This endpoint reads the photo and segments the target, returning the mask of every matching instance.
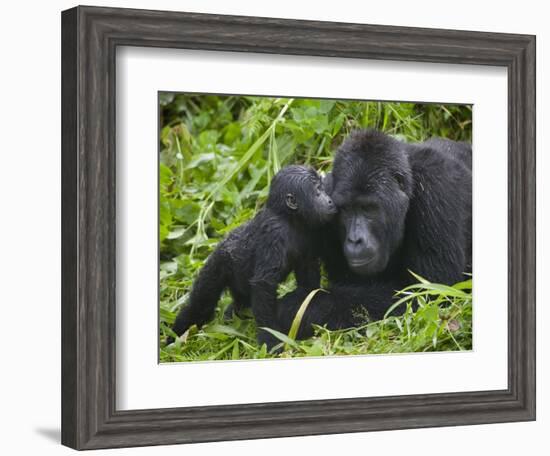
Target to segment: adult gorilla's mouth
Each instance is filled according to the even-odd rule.
[[[354,260],[352,259],[348,259],[348,265],[353,268],[356,268],[365,266],[371,263],[375,258],[376,257],[370,257],[372,258],[362,259],[358,259]]]
[[[375,269],[376,259],[376,255],[366,258],[347,259],[348,266],[352,272],[358,275],[363,276],[368,276],[374,273],[376,268]]]
[[[382,258],[374,252],[364,252],[364,255],[346,255],[346,261],[349,269],[353,273],[364,277],[374,275],[386,266],[382,262]]]

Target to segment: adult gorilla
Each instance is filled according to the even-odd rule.
[[[326,267],[330,285],[327,293],[318,292],[310,304],[302,321],[299,338],[311,335],[311,323],[326,325],[330,330],[364,324],[369,319],[381,319],[395,298],[394,293],[415,281],[409,270],[418,274],[433,282],[452,284],[464,279],[464,272],[471,272],[471,148],[469,144],[442,139],[432,139],[422,143],[406,144],[376,130],[362,130],[351,133],[336,153],[332,173],[327,176],[326,187],[339,211],[338,219],[326,229],[321,255]],[[288,329],[298,308],[310,290],[299,288],[279,301],[278,316],[282,329]]]

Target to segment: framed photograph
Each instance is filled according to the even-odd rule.
[[[62,13],[62,443],[76,450],[535,420],[535,36],[77,6]]]

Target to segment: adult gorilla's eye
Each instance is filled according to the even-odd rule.
[[[364,211],[369,212],[376,212],[379,208],[379,207],[376,203],[370,202],[371,203],[367,203],[362,206]]]
[[[360,198],[357,200],[357,204],[363,211],[368,213],[375,212],[379,210],[379,203],[371,197],[368,197],[364,198]]]
[[[404,190],[405,186],[405,178],[403,174],[399,172],[396,172],[394,175],[396,181],[402,191]]]

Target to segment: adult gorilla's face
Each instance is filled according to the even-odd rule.
[[[369,131],[352,134],[339,149],[334,163],[332,175],[328,176],[326,186],[331,189],[331,196],[338,209],[338,222],[342,250],[350,270],[359,275],[370,276],[383,271],[387,266],[392,254],[401,244],[404,234],[405,220],[409,205],[412,183],[411,174],[407,158],[399,142],[379,133],[373,136]]]
[[[340,239],[343,253],[351,270],[355,273],[364,276],[369,276],[383,271],[386,267],[392,253],[402,240],[404,228],[404,220],[408,205],[408,199],[399,197],[389,202],[375,195],[366,193],[359,193],[348,199],[339,200],[341,205],[338,218]]]

